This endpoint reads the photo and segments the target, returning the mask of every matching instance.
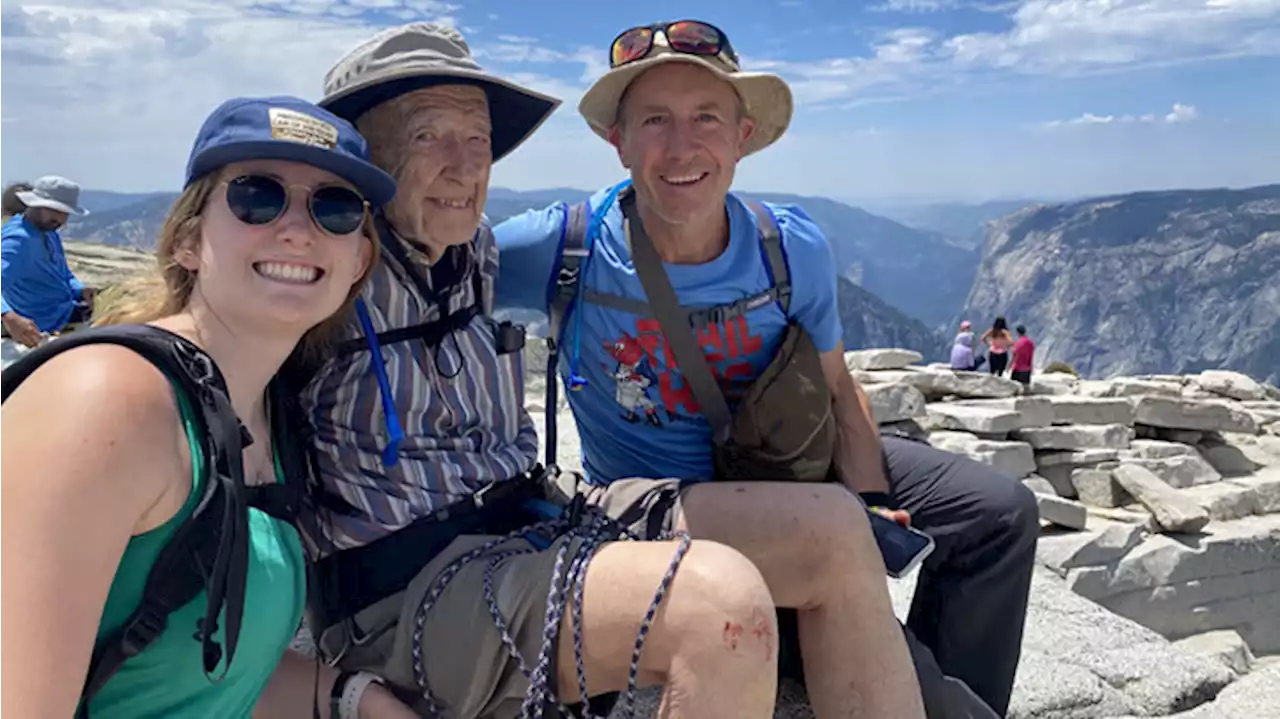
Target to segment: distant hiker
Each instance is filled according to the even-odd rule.
[[[26,210],[26,206],[18,196],[18,193],[32,190],[31,184],[24,182],[15,182],[6,187],[3,192],[2,200],[0,200],[0,221],[6,222],[14,216],[22,213]]]
[[[158,276],[140,281],[108,317],[125,325],[101,326],[51,341],[5,372],[3,486],[4,644],[10,662],[2,698],[4,716],[187,717],[309,716],[317,698],[328,706],[332,690],[346,708],[323,716],[355,717],[354,697],[333,686],[340,673],[289,650],[302,617],[307,584],[302,546],[291,517],[292,444],[280,434],[272,375],[297,345],[317,342],[359,289],[378,252],[367,209],[394,195],[394,180],[368,162],[367,145],[351,125],[301,99],[237,98],[215,108],[197,133],[183,187],[157,242]],[[359,716],[405,719],[416,716],[382,687],[370,687],[358,701]],[[74,194],[48,182],[34,200],[74,209]],[[13,391],[14,376],[60,349],[65,353],[40,366]],[[84,345],[95,337],[130,346]]]
[[[89,319],[95,289],[85,287],[69,269],[58,230],[65,224],[70,214],[84,215],[88,212],[78,205],[80,187],[75,183],[59,176],[46,176],[37,180],[31,190],[15,192],[16,198],[27,208],[6,222],[0,235],[0,318],[3,323],[3,335],[27,347],[37,347],[49,334],[59,331],[69,324],[85,322]]]
[[[316,589],[309,622],[323,657],[364,682],[380,676],[426,716],[504,718],[549,709],[639,684],[665,683],[673,694],[664,711],[671,717],[773,717],[777,675],[774,606],[760,572],[740,554],[722,545],[678,536],[662,541],[623,541],[620,526],[554,489],[555,477],[537,464],[538,437],[524,404],[523,329],[490,317],[498,252],[482,216],[492,164],[515,150],[557,108],[559,101],[488,73],[475,62],[461,33],[440,24],[417,22],[383,31],[343,56],[325,76],[323,106],[354,121],[370,141],[373,158],[397,177],[400,191],[378,219],[384,255],[326,358],[295,370],[318,470],[319,502],[302,517],[315,565]]]
[[[951,370],[976,371],[985,363],[986,357],[975,353],[973,349],[974,335],[970,321],[965,320],[960,323],[960,329],[953,341],[950,363]]]
[[[1002,377],[1009,363],[1008,353],[1015,339],[1008,330],[1006,319],[1002,316],[997,316],[994,321],[992,327],[982,335],[981,342],[989,346],[988,354],[990,365],[990,374]]]
[[[972,347],[974,336],[972,332],[959,332],[955,338],[950,357],[950,366],[952,370],[975,371],[984,363],[985,358],[980,356],[975,357]]]
[[[827,238],[805,210],[793,205],[754,203],[730,191],[738,161],[777,142],[792,119],[792,94],[784,80],[771,73],[743,71],[725,33],[708,23],[692,20],[629,28],[610,46],[610,69],[586,92],[577,109],[594,132],[614,147],[631,178],[570,206],[559,204],[513,217],[494,228],[502,252],[497,297],[505,305],[549,313],[549,344],[582,440],[584,492],[613,516],[649,537],[674,528],[738,548],[760,568],[779,606],[798,610],[799,639],[808,694],[818,717],[922,715],[918,677],[930,716],[984,716],[1005,712],[1017,666],[1038,528],[1035,500],[1018,482],[980,463],[912,441],[878,435],[866,395],[845,366],[836,296],[836,275]],[[926,559],[905,645],[883,586],[884,562],[868,528],[867,506],[896,521],[910,521],[948,549]],[[548,397],[548,442],[554,452],[554,397]],[[767,463],[759,445],[786,458]]]
[[[1035,344],[1027,334],[1026,326],[1020,324],[1015,329],[1018,336],[1012,347],[1012,353],[1011,378],[1029,387],[1031,381]]]

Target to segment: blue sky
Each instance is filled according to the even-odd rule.
[[[341,54],[382,27],[414,19],[438,19],[460,28],[485,66],[564,99],[564,105],[530,142],[494,168],[494,184],[523,189],[562,186],[595,188],[622,176],[615,153],[586,129],[575,109],[582,92],[606,69],[607,43],[624,27],[663,19],[702,18],[725,29],[749,69],[776,71],[790,82],[798,102],[793,123],[784,140],[740,165],[736,187],[856,199],[976,200],[1017,197],[1053,198],[1169,187],[1243,186],[1280,181],[1280,0],[876,0],[872,3],[824,0],[697,0],[623,3],[495,0],[280,0],[276,2],[172,0],[5,0],[0,20],[1,92],[0,168],[5,182],[61,173],[89,187],[125,191],[176,189],[194,131],[212,106],[233,95],[289,93],[318,100],[322,75]]]

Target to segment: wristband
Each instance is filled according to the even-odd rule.
[[[882,492],[860,492],[859,496],[869,509],[876,510],[880,509],[895,510],[901,509],[896,501],[890,494]]]
[[[329,713],[330,719],[338,719],[340,712],[340,705],[344,689],[349,680],[356,673],[351,671],[343,671],[337,677],[332,685],[329,700]]]
[[[337,714],[333,715],[330,719],[359,719],[359,705],[363,694],[371,683],[384,684],[383,680],[376,675],[368,672],[357,672],[347,678],[342,689],[339,709]]]

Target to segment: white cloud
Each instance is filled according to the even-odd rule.
[[[1198,118],[1198,112],[1195,106],[1186,105],[1175,103],[1171,112],[1165,115],[1164,120],[1168,123],[1181,123],[1190,122]]]
[[[869,7],[868,9],[875,12],[920,13],[927,13],[956,8],[961,4],[958,0],[888,0],[881,4]]]
[[[399,22],[394,18],[432,19],[456,26],[457,5],[431,0],[291,0],[283,3],[248,0],[144,0],[108,5],[90,0],[44,0],[20,7],[3,6],[4,96],[24,100],[4,104],[4,179],[9,180],[60,172],[86,186],[132,191],[176,188],[197,126],[217,104],[231,97],[288,94],[316,101],[321,95],[324,72],[343,54],[381,29],[369,12],[381,13],[381,22]],[[573,56],[544,51],[524,38],[509,37],[506,42],[473,46],[486,66],[510,65],[518,71],[503,74],[567,100],[582,94],[580,85],[535,72],[541,62],[565,62],[574,68],[587,66]]]
[[[1032,0],[1022,3],[1012,15],[1013,26],[1008,32],[963,34],[947,40],[945,46],[961,67],[1002,68],[1025,73],[1071,74],[1124,67],[1185,62],[1213,58],[1280,54],[1280,4],[1272,0]]]
[[[1119,72],[1138,68],[1244,56],[1280,56],[1280,3],[1276,0],[1026,0],[1014,3],[978,3],[959,0],[890,0],[876,9],[915,13],[959,8],[1008,13],[1010,28],[1004,32],[974,33],[947,36],[929,28],[903,27],[883,32],[872,44],[870,54],[803,62],[770,61],[744,62],[750,69],[772,69],[791,80],[799,101],[804,104],[872,102],[951,89],[993,75],[1042,75],[1066,77],[1103,72]]]
[[[1200,116],[1196,106],[1175,103],[1170,112],[1161,116],[1151,113],[1136,116],[1131,114],[1117,115],[1098,115],[1087,112],[1080,116],[1069,120],[1055,120],[1044,123],[1041,127],[1054,128],[1069,126],[1078,126],[1124,124],[1136,123],[1141,124],[1151,124],[1160,123],[1169,124],[1188,123],[1195,120]]]

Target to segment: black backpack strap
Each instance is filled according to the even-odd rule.
[[[206,591],[207,597],[205,616],[194,629],[196,639],[201,642],[205,673],[212,674],[223,657],[223,648],[212,638],[217,630],[217,617],[226,610],[225,655],[228,668],[234,655],[241,623],[248,562],[248,527],[242,457],[242,450],[251,440],[232,409],[224,379],[210,357],[186,339],[162,329],[145,325],[122,325],[85,330],[64,336],[28,352],[2,372],[3,400],[45,362],[63,352],[82,345],[107,343],[125,346],[158,368],[197,411],[193,419],[205,462],[203,475],[196,480],[200,498],[190,518],[179,525],[149,571],[140,604],[120,628],[96,644],[81,695],[80,716],[87,716],[88,703],[128,659],[142,651],[166,630],[169,615]]]
[[[546,445],[544,462],[547,467],[557,466],[557,436],[556,417],[558,410],[558,384],[557,369],[560,345],[564,335],[564,324],[576,300],[582,267],[587,256],[586,239],[590,208],[587,200],[566,207],[557,266],[553,270],[548,299],[548,331],[547,344],[545,430]]]
[[[485,288],[479,259],[470,270],[474,301],[470,305],[457,311],[450,311],[447,290],[433,289],[393,232],[384,215],[379,214],[375,222],[380,235],[383,252],[401,266],[424,300],[439,307],[440,317],[435,320],[406,327],[391,329],[376,334],[378,345],[383,346],[409,341],[421,340],[430,348],[437,346],[446,336],[469,325],[476,316],[487,314],[488,308],[485,301]],[[336,343],[332,351],[336,355],[344,355],[369,350],[369,344],[364,336]],[[492,235],[492,229],[482,224],[477,233]],[[475,242],[482,242],[483,238],[479,235]]]

